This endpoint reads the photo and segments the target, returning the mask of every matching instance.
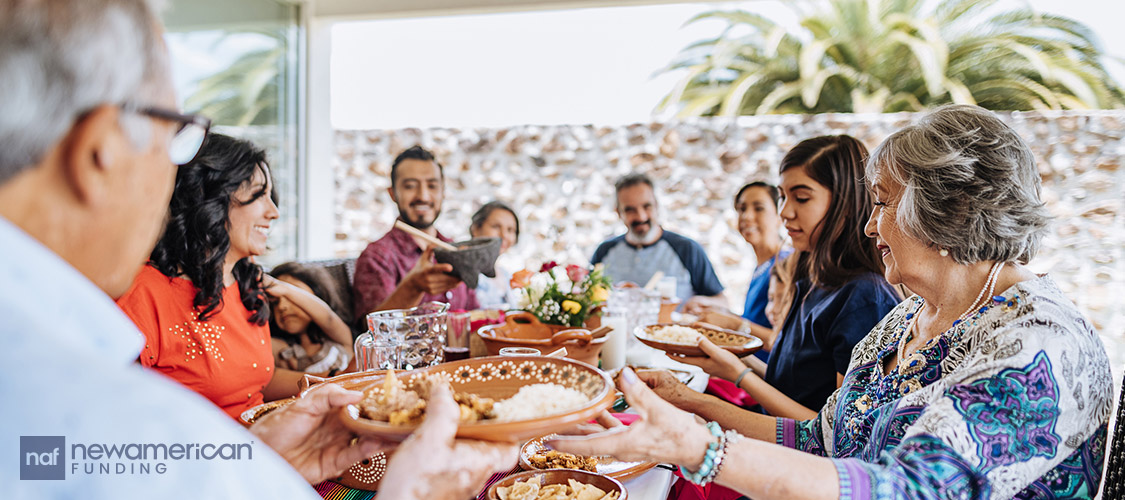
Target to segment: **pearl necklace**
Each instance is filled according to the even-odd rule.
[[[998,280],[998,276],[1005,264],[1004,262],[996,262],[991,268],[987,278],[978,295],[965,311],[953,323],[951,328],[971,316],[973,312],[977,310],[980,305],[983,298],[993,296],[996,284]],[[912,339],[915,326],[921,313],[926,307],[927,303],[923,302],[922,306],[909,319],[910,322],[900,340],[897,352],[897,363],[902,363],[905,358],[905,348],[907,343]],[[931,342],[935,339],[931,339],[927,343]]]

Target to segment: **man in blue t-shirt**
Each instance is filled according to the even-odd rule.
[[[722,295],[723,287],[701,245],[686,237],[663,229],[658,222],[658,207],[652,180],[644,174],[636,173],[624,176],[616,182],[616,210],[628,229],[625,234],[611,238],[601,243],[590,260],[594,264],[604,263],[606,274],[615,282],[629,282],[645,285],[658,270],[666,277],[675,277],[677,285],[676,296],[682,303],[694,295],[706,296],[726,302]]]

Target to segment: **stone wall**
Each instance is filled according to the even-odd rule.
[[[339,256],[357,256],[367,243],[387,231],[397,212],[387,193],[390,164],[395,154],[416,143],[433,150],[445,166],[447,195],[438,229],[454,238],[467,237],[469,216],[483,203],[496,197],[515,206],[521,218],[521,241],[501,262],[511,270],[549,260],[585,262],[599,242],[624,230],[613,209],[613,180],[630,171],[645,171],[657,181],[663,226],[699,240],[711,257],[734,309],[739,311],[754,261],[751,247],[738,236],[731,197],[747,180],[777,180],[776,166],[786,150],[805,137],[828,134],[852,134],[872,148],[888,135],[917,117],[911,114],[861,115],[826,114],[747,117],[735,121],[714,119],[608,127],[587,126],[520,126],[503,129],[413,129],[378,131],[337,131],[335,138],[336,250]],[[1032,144],[1044,180],[1044,198],[1056,219],[1042,252],[1032,264],[1036,271],[1050,271],[1060,285],[1096,325],[1105,340],[1116,370],[1125,362],[1125,201],[1125,171],[1120,164],[1125,152],[1125,112],[1014,113],[1001,115]]]

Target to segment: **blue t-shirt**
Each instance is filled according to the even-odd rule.
[[[795,295],[798,299],[787,317],[780,336],[771,355],[765,378],[768,383],[789,397],[814,411],[819,411],[836,387],[836,373],[846,373],[854,346],[872,330],[874,326],[900,302],[899,296],[880,274],[866,273],[855,278],[836,289],[812,287],[808,278],[798,281]]]
[[[756,268],[749,285],[744,305],[742,317],[756,324],[769,328],[774,327],[765,314],[765,307],[768,301],[768,291],[771,271],[777,260],[786,258],[793,250],[789,248],[783,248],[778,254]],[[762,349],[754,354],[763,361],[768,361],[770,352]]]
[[[626,281],[641,285],[645,285],[658,270],[677,279],[677,296],[682,302],[694,295],[717,295],[723,291],[723,287],[719,281],[708,258],[701,245],[686,237],[664,229],[661,237],[653,244],[643,247],[636,247],[626,242],[623,234],[600,243],[591,260],[592,264],[604,263],[606,273],[614,283]]]

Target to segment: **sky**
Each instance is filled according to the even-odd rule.
[[[712,9],[745,8],[790,25],[796,17],[778,1],[747,2],[699,3],[503,14],[341,22],[332,26],[331,97],[331,121],[335,129],[375,129],[417,127],[499,127],[522,124],[584,124],[611,125],[650,121],[655,107],[679,78],[675,73],[653,76],[689,43],[717,34],[724,22],[709,21],[683,26],[694,15]],[[1120,30],[1120,20],[1125,18],[1125,2],[1100,0],[1028,0],[1032,6],[1042,11],[1065,14],[1084,23],[1097,33],[1110,53],[1125,56],[1125,30]],[[1125,65],[1111,68],[1120,81],[1125,81]]]

